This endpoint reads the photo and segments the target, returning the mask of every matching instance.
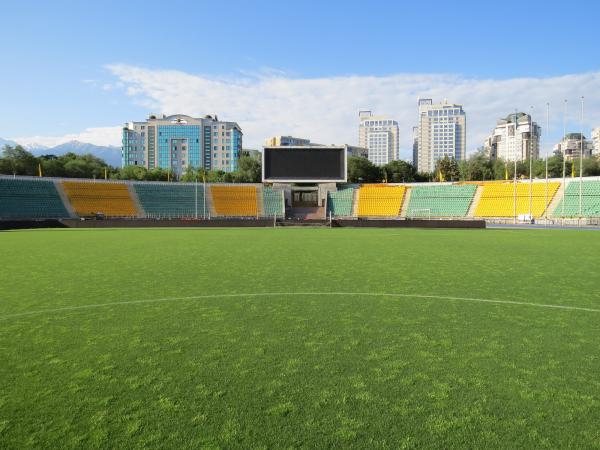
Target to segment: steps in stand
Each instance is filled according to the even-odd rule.
[[[290,216],[292,219],[309,220],[325,220],[325,207],[293,207],[290,212]]]

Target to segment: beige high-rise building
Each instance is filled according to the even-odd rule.
[[[466,159],[466,115],[461,105],[448,103],[445,99],[441,104],[433,104],[432,99],[420,99],[418,103],[419,113],[419,122],[417,134],[417,156],[416,160],[417,170],[421,172],[433,172],[436,162],[446,156],[459,160]]]
[[[600,127],[598,127],[594,129],[593,128],[592,132],[593,154],[594,155],[600,155]]]
[[[359,111],[359,147],[367,148],[368,152],[368,159],[373,163],[377,165],[384,165],[399,158],[399,131],[398,122],[386,116],[374,116],[371,111]]]
[[[525,113],[520,112],[511,114],[504,118],[497,121],[496,127],[492,133],[484,142],[484,149],[491,159],[495,159],[499,158],[505,161],[528,161],[531,151],[533,159],[539,159],[539,150],[541,130],[537,123],[532,121],[532,117]]]
[[[555,145],[554,150],[556,152],[561,152],[566,160],[572,160],[580,157],[582,147],[583,145],[583,154],[584,158],[592,156],[593,150],[593,143],[580,133],[576,132],[577,133],[567,133],[559,143]]]

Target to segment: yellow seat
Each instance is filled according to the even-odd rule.
[[[513,217],[515,214],[515,189],[514,182],[509,181],[505,182],[488,182],[480,183],[484,188],[475,212],[475,217]],[[538,217],[542,216],[559,188],[560,183],[556,182],[548,183],[548,191],[547,193],[548,203],[546,203],[546,183],[534,182],[536,183],[522,182],[516,183],[516,215],[525,215],[530,213],[530,189],[531,191],[531,213],[533,217]]]
[[[358,217],[395,217],[399,216],[406,190],[407,189],[403,186],[373,185],[364,185],[359,189],[358,204]]]
[[[258,212],[257,203],[257,192],[255,186],[237,186],[215,185],[211,187],[213,207],[218,216],[240,217],[247,216],[257,216]]]
[[[63,181],[62,186],[73,208],[78,215],[83,216],[87,216],[101,213],[106,216],[119,217],[127,217],[138,216],[139,214],[129,192],[127,185],[122,183]]]

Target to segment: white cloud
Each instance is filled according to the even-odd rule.
[[[121,146],[121,140],[122,126],[113,126],[109,127],[99,127],[85,128],[82,132],[73,134],[68,134],[60,136],[40,136],[12,137],[9,139],[29,148],[42,146],[47,147],[53,147],[71,141],[76,141],[94,144],[100,146]]]
[[[410,158],[412,126],[417,124],[417,97],[430,98],[463,104],[467,114],[467,144],[470,151],[478,147],[493,128],[497,119],[518,109],[527,111],[534,105],[534,118],[545,129],[546,101],[552,104],[550,143],[562,134],[562,111],[563,99],[568,98],[573,130],[579,130],[579,97],[586,95],[586,133],[590,127],[600,125],[600,72],[543,78],[518,78],[501,80],[468,78],[456,75],[430,74],[401,74],[386,76],[346,76],[322,78],[290,78],[274,70],[238,78],[222,78],[202,76],[179,71],[149,69],[120,64],[106,66],[130,96],[139,104],[154,112],[179,113],[193,115],[218,114],[221,119],[238,122],[244,131],[244,147],[259,147],[268,136],[280,134],[289,134],[308,138],[320,143],[358,143],[358,110],[370,109],[376,114],[389,115],[399,121],[401,138],[400,145],[402,158]]]

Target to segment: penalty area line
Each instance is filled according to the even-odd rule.
[[[69,306],[59,308],[39,310],[0,316],[0,321],[5,320],[37,315],[92,309],[114,306],[158,303],[163,302],[169,302],[223,298],[291,296],[349,296],[382,297],[409,298],[466,302],[471,302],[506,305],[514,305],[574,311],[600,313],[600,309],[564,305],[544,304],[514,300],[488,299],[465,297],[400,293],[350,292],[267,292],[263,293],[244,293],[214,294],[180,297],[171,297],[135,300],[94,304]]]

